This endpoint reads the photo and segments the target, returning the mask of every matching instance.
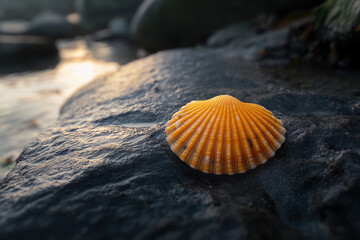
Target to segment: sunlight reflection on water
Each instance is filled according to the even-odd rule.
[[[64,41],[59,43],[61,61],[54,69],[50,69],[39,71],[11,74],[0,76],[0,181],[10,169],[10,167],[4,167],[6,159],[10,156],[16,157],[27,143],[28,143],[49,125],[55,122],[58,117],[60,107],[76,90],[98,76],[111,73],[118,69],[119,63],[94,59],[92,53],[85,41],[81,40],[75,40],[73,41]],[[107,45],[104,55],[109,53],[109,48]],[[97,51],[101,51],[101,47],[96,47]]]

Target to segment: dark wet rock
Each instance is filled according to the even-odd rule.
[[[103,41],[114,40],[119,38],[119,36],[115,35],[108,29],[105,29],[97,31],[96,32],[90,35],[91,40],[96,41]]]
[[[157,51],[163,49],[195,45],[193,44],[204,42],[208,36],[216,30],[228,24],[238,20],[251,17],[260,11],[265,10],[264,0],[246,1],[246,7],[244,7],[245,1],[231,0],[219,1],[221,0],[184,0],[180,1],[174,0],[170,1],[156,0],[146,0],[140,7],[137,12],[132,21],[131,26],[132,35],[137,42],[148,51]]]
[[[82,27],[85,32],[90,32],[106,28],[111,20],[119,16],[129,22],[136,10],[143,0],[88,0],[76,0],[76,10],[81,14]]]
[[[217,48],[221,47],[229,50],[229,54],[240,56],[247,60],[255,60],[260,59],[267,49],[274,48],[283,48],[287,43],[287,37],[289,33],[290,28],[283,28],[266,32],[259,34],[252,33],[249,29],[250,28],[248,24],[241,24],[237,25],[233,25],[220,30],[208,39],[207,43],[208,47]],[[279,58],[286,61],[286,56],[282,56],[287,52],[282,51],[283,54]]]
[[[309,17],[305,17],[301,19],[290,22],[285,26],[281,28],[271,29],[266,30],[259,33],[256,32],[256,28],[249,22],[244,21],[236,24],[232,24],[215,32],[207,41],[207,46],[214,48],[225,48],[229,50],[233,50],[234,55],[239,55],[248,60],[264,59],[264,55],[271,55],[272,58],[284,59],[288,60],[290,56],[290,48],[300,47],[294,44],[290,44],[291,34],[293,30],[301,27],[310,25],[313,21],[313,16]],[[304,46],[303,42],[300,46]]]
[[[0,20],[11,19],[27,19],[29,20],[36,16],[40,13],[44,11],[53,11],[62,14],[67,14],[73,11],[73,0],[45,0],[47,1],[41,0],[0,0]]]
[[[130,41],[131,40],[128,27],[128,23],[126,19],[120,17],[116,17],[109,21],[108,28],[106,29],[100,30],[96,32],[91,35],[91,38],[96,41],[104,41],[118,39],[125,39]]]
[[[327,95],[347,97],[356,97],[360,96],[359,92],[360,86],[360,73],[356,71],[350,71],[347,69],[339,69],[335,70],[325,66],[321,66],[313,64],[293,64],[281,66],[269,66],[262,61],[260,64],[263,72],[267,75],[275,78],[282,79],[284,84],[291,88],[295,88],[301,91],[315,91],[318,93]]]
[[[311,239],[358,239],[360,235],[360,135],[360,98],[348,98],[319,94],[311,89],[300,91],[287,87],[281,79],[264,76],[255,63],[244,61],[240,57],[225,51],[203,50],[181,50],[159,53],[124,66],[115,74],[98,79],[80,90],[63,106],[58,122],[50,127],[25,149],[17,161],[15,168],[0,184],[0,238],[15,239],[31,238],[66,239]],[[275,156],[265,164],[244,174],[232,176],[210,176],[192,169],[183,163],[171,152],[165,139],[164,123],[182,106],[192,100],[210,98],[219,94],[230,94],[244,101],[262,104],[283,121],[287,130],[286,140]]]
[[[9,20],[7,21],[0,21],[0,34],[14,35],[18,35],[25,34],[29,27],[29,21],[21,20]]]
[[[246,0],[174,0],[146,0],[140,7],[132,20],[131,29],[134,39],[143,47],[149,51],[156,51],[164,49],[191,46],[204,42],[215,31],[227,25],[240,20],[252,18],[257,14],[261,12],[268,11],[277,13],[283,11],[287,12],[302,7],[307,7],[316,5],[319,1],[315,0],[301,1],[261,0],[246,1]]]
[[[128,23],[126,19],[119,17],[114,17],[109,23],[109,27],[108,27],[111,33],[119,36],[124,35],[128,33]]]
[[[64,38],[70,38],[74,37],[79,34],[79,25],[75,23],[68,21],[65,15],[60,14],[53,12],[43,12],[32,19],[31,21],[15,20],[4,21],[0,22],[0,34],[15,35],[24,35],[41,36],[55,39]]]
[[[42,55],[53,54],[57,52],[57,50],[54,41],[47,38],[40,37],[34,36],[20,36],[4,35],[0,35],[0,50],[1,52],[0,57],[4,59],[8,59],[12,57],[17,57],[23,55],[29,55],[34,54]]]
[[[50,37],[55,39],[62,38],[70,38],[74,37],[78,33],[77,28],[74,24],[70,23],[66,18],[66,16],[52,12],[45,12],[33,18],[29,25],[26,34],[33,35]]]
[[[57,53],[57,49],[55,43],[51,40],[46,38],[34,36],[18,36],[4,35],[0,35],[0,60],[10,60],[14,58],[28,57],[32,57],[53,55]]]
[[[9,35],[0,35],[0,73],[8,73],[13,71],[13,67],[17,71],[22,71],[32,69],[42,69],[50,67],[56,65],[58,62],[58,51],[54,41],[47,38],[35,36]]]
[[[231,25],[216,32],[207,40],[207,46],[214,48],[218,48],[227,49],[230,55],[240,56],[245,59],[250,61],[261,60],[263,64],[277,65],[289,63],[292,59],[297,57],[299,55],[292,56],[292,52],[290,51],[289,40],[290,33],[292,28],[302,23],[304,21],[299,21],[282,28],[267,31],[257,34],[249,23],[244,22],[239,24]],[[269,59],[271,61],[263,61]],[[293,54],[298,53],[294,51]]]
[[[247,40],[255,35],[256,35],[256,29],[248,22],[243,22],[235,23],[225,27],[218,30],[210,36],[207,40],[206,45],[210,47],[222,47],[226,46],[230,44],[235,40],[239,41],[244,40],[242,41]]]

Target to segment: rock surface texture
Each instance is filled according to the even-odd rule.
[[[45,236],[50,239],[360,239],[360,217],[360,98],[350,98],[319,94],[310,90],[302,91],[286,87],[281,79],[270,78],[263,75],[257,65],[221,50],[181,50],[163,52],[131,63],[122,67],[118,73],[97,80],[81,89],[63,107],[58,122],[50,127],[23,151],[14,169],[0,184],[0,239],[38,239]],[[229,94],[243,101],[261,104],[283,121],[287,130],[285,143],[267,163],[245,173],[232,176],[211,176],[192,169],[178,159],[170,150],[165,139],[164,124],[182,106],[192,100],[207,99],[220,94]]]

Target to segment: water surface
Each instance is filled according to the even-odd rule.
[[[98,76],[109,74],[118,70],[119,66],[136,58],[136,52],[134,48],[125,42],[91,42],[81,39],[62,41],[58,42],[59,54],[59,62],[55,66],[49,65],[48,69],[22,72],[19,65],[19,71],[11,74],[0,74],[0,180],[4,177],[14,165],[14,161],[25,146],[49,125],[55,122],[59,115],[60,106],[79,88]],[[11,66],[12,69],[16,69],[16,66]]]

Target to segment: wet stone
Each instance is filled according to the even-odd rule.
[[[77,92],[62,108],[60,119],[24,149],[14,168],[0,184],[0,239],[46,238],[52,239],[244,239],[360,239],[360,147],[360,116],[357,114],[360,98],[331,97],[309,89],[299,91],[290,87],[281,79],[264,75],[255,62],[248,62],[233,54],[210,50],[179,50],[162,52],[123,66],[117,73],[97,79]],[[245,173],[232,176],[214,176],[205,174],[191,168],[172,153],[166,141],[165,124],[180,107],[193,100],[208,99],[221,94],[229,94],[245,102],[262,103],[282,121],[287,131],[283,145],[267,163]],[[123,127],[129,123],[155,123],[150,127]],[[161,92],[151,91],[155,79]]]
[[[0,34],[0,73],[11,73],[17,70],[17,71],[40,70],[54,67],[58,64],[59,60],[58,50],[54,41],[44,37],[37,36],[11,35],[4,35]]]

